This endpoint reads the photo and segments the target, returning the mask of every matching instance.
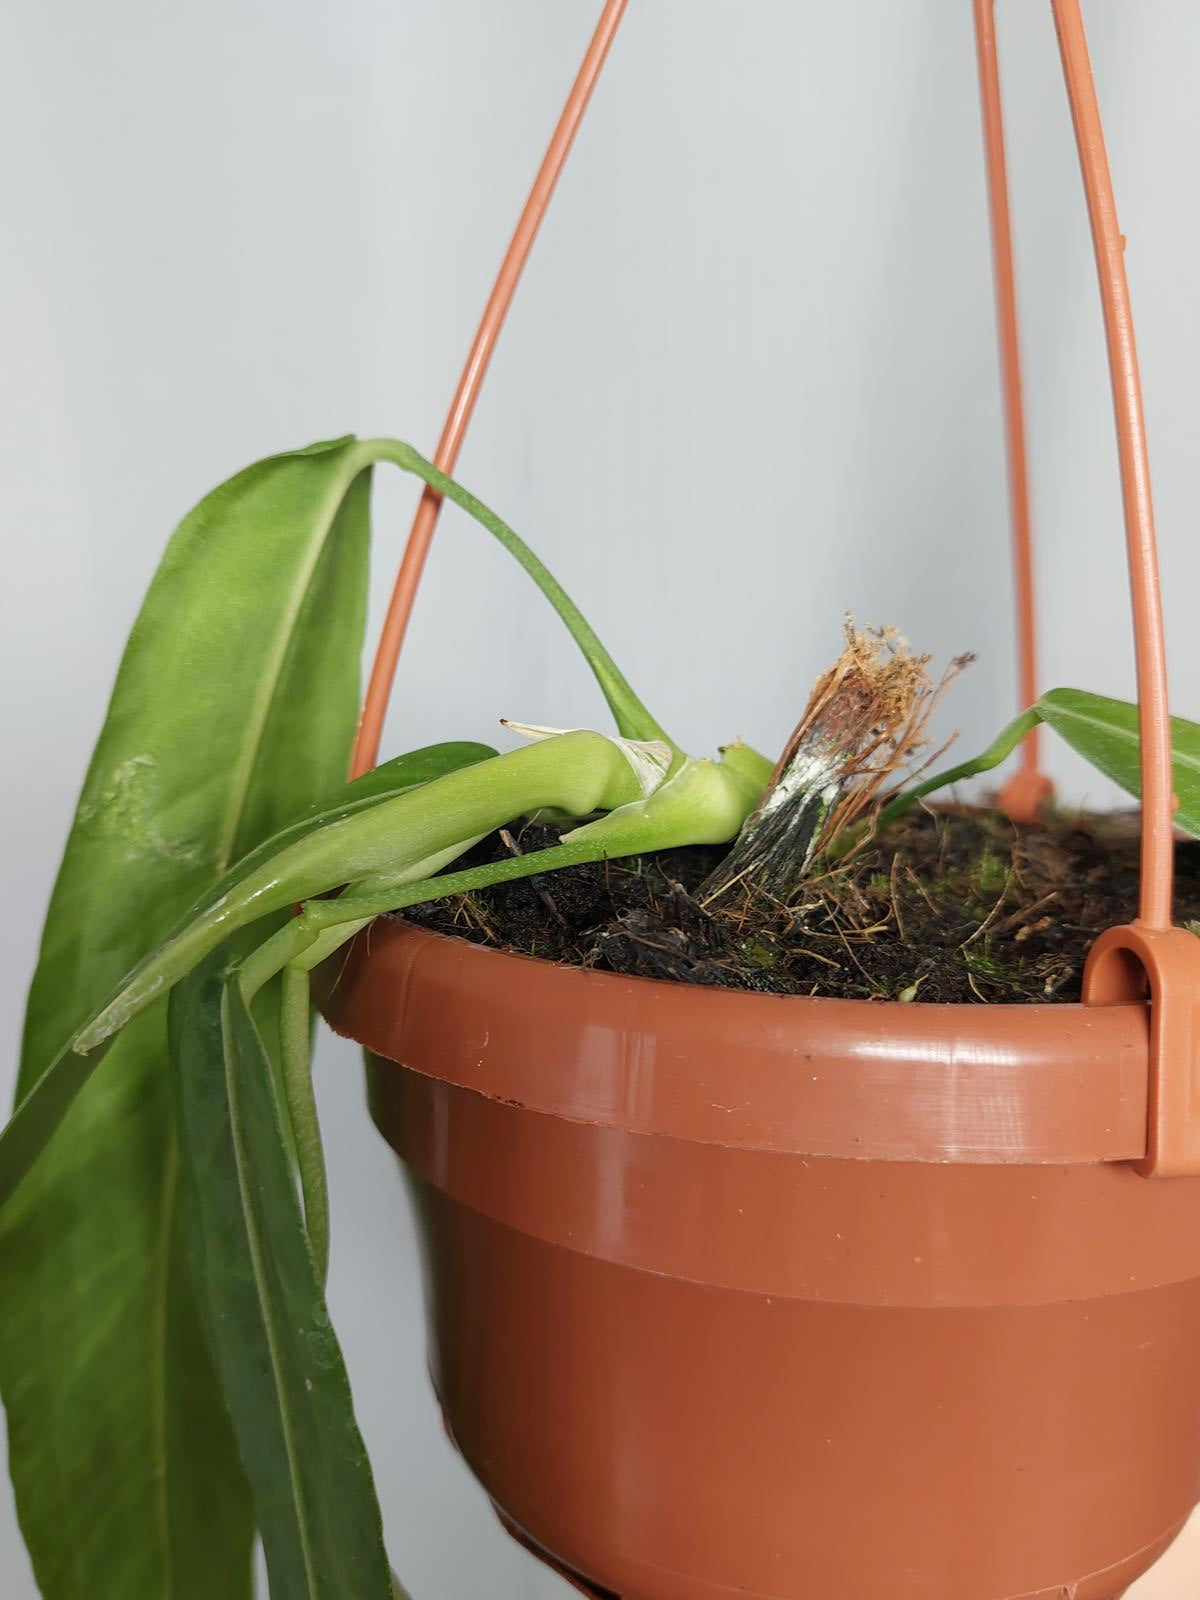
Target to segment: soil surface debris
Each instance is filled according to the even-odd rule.
[[[991,809],[916,810],[834,867],[817,867],[789,905],[721,899],[710,907],[697,894],[726,852],[696,848],[572,868],[415,908],[404,915],[427,928],[543,959],[632,975],[771,993],[950,1002],[1033,1002],[1077,1000],[1086,952],[1099,931],[1137,914],[1138,815],[1057,814],[1034,826],[1018,826]],[[496,860],[556,843],[555,832],[532,824],[485,840],[457,865]],[[1200,841],[1177,844],[1176,920],[1200,922]]]

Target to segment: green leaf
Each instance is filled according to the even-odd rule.
[[[423,748],[387,762],[348,785],[334,803],[312,807],[304,818],[282,829],[247,854],[190,907],[153,949],[131,968],[83,1023],[89,1023],[123,993],[128,978],[150,961],[176,934],[190,926],[200,913],[225,898],[259,866],[311,834],[372,809],[406,791],[495,756],[493,748],[474,742],[453,742]],[[85,1024],[80,1024],[20,1100],[16,1112],[0,1133],[0,1206],[4,1206],[40,1156],[78,1094],[98,1066],[111,1041],[104,1042],[81,1055],[73,1048]]]
[[[1137,798],[1141,792],[1138,716],[1136,704],[1075,689],[1059,688],[1046,692],[1033,706],[1013,720],[980,755],[929,777],[897,796],[881,809],[875,824],[880,829],[904,814],[917,800],[940,789],[991,770],[1009,756],[1038,721],[1046,723],[1102,773]],[[1173,783],[1179,804],[1174,820],[1181,829],[1200,837],[1200,724],[1175,716],[1171,720]]]
[[[1034,707],[1023,712],[1002,730],[984,752],[975,757],[923,779],[915,785],[902,791],[881,808],[871,827],[877,832],[908,812],[917,801],[930,794],[993,769],[1006,759],[1041,719],[1038,709]],[[830,852],[835,858],[845,854],[864,833],[869,824],[860,824],[847,830],[834,841]]]
[[[193,1276],[245,1467],[252,1484],[274,1600],[391,1600],[393,1590],[369,1462],[354,1416],[349,1384],[301,1217],[268,1059],[243,1001],[227,949],[217,951],[175,988],[170,1005],[171,1052],[192,1237]]]
[[[374,460],[392,459],[458,501],[523,562],[579,641],[628,733],[658,729],[565,594],[507,526],[405,445],[342,439],[256,464],[214,491],[184,520],[173,539],[131,635],[52,898],[27,1016],[16,1116],[0,1140],[0,1197],[11,1196],[0,1215],[0,1287],[7,1309],[0,1331],[0,1385],[8,1410],[11,1462],[22,1526],[46,1600],[138,1600],[143,1593],[172,1600],[247,1592],[248,1504],[179,1262],[175,1134],[164,1088],[164,1007],[156,1002],[113,1043],[100,1071],[69,1048],[135,965],[234,860],[333,792],[344,768],[356,706],[366,570],[368,471]],[[278,985],[269,985],[254,1003],[264,1017],[278,1006]],[[364,805],[386,777],[363,784]]]
[[[18,1098],[137,961],[239,854],[342,786],[356,712],[366,584],[368,486],[360,447],[344,439],[259,463],[217,488],[190,513],[174,535],[132,631],[53,894],[28,1007]],[[0,1216],[0,1385],[8,1411],[10,1459],[21,1523],[45,1600],[234,1600],[249,1593],[250,1500],[202,1336],[182,1253],[176,1147],[167,1068],[165,1006],[157,1002],[125,1031],[79,1095],[53,1142]],[[17,1140],[5,1152],[19,1166],[30,1157]]]
[[[1057,688],[1042,695],[1034,708],[1042,720],[1102,773],[1134,796],[1141,796],[1137,705],[1075,689]],[[1170,719],[1174,785],[1179,805],[1174,819],[1180,828],[1200,836],[1200,725],[1176,716]]]
[[[391,798],[404,789],[434,780],[449,773],[494,757],[498,752],[492,747],[475,741],[450,741],[420,748],[382,763],[348,784],[338,800],[338,806],[348,809],[364,801]],[[334,819],[328,808],[318,820],[321,825]],[[271,853],[284,841],[276,840],[270,846]]]

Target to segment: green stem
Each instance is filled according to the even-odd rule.
[[[970,778],[997,766],[1011,754],[1026,736],[1042,719],[1039,709],[1034,706],[1014,719],[980,755],[924,780],[898,796],[882,808],[874,822],[877,832],[906,813],[921,798],[940,789]]]
[[[628,761],[610,738],[580,730],[563,734],[454,772],[309,833],[200,906],[169,939],[135,969],[112,1002],[78,1033],[72,1049],[85,1055],[178,980],[238,928],[265,915],[343,884],[383,874],[400,879],[429,873],[496,827],[544,805],[578,816],[627,806],[641,798],[641,789]]]
[[[726,768],[739,774],[756,787],[760,794],[766,789],[774,773],[776,763],[739,739],[722,748],[720,752],[722,763]]]
[[[419,478],[465,511],[491,533],[531,577],[558,614],[593,670],[622,736],[642,740],[660,740],[668,744],[677,763],[684,754],[643,704],[574,602],[533,551],[497,514],[404,442],[379,437],[361,443],[364,461],[386,460]]]
[[[619,742],[581,729],[452,772],[361,809],[343,810],[277,849],[226,876],[159,947],[138,964],[103,1008],[69,1040],[22,1101],[0,1138],[0,1192],[11,1192],[45,1145],[94,1067],[107,1040],[154,999],[164,994],[232,933],[270,913],[305,901],[305,911],[264,943],[243,968],[241,984],[248,998],[275,972],[294,965],[305,971],[356,931],[347,919],[531,872],[690,844],[716,844],[731,841],[761,796],[761,756],[739,771],[739,764],[687,759],[649,796]],[[544,808],[577,817],[608,813],[575,829],[553,851],[478,870],[465,878],[434,875],[479,838],[511,819]],[[346,883],[355,887],[335,903],[314,899]]]
[[[303,910],[304,932],[300,936],[307,950],[314,944],[314,930],[340,931],[349,924],[339,944],[380,915],[397,912],[428,901],[476,891],[539,874],[613,858],[613,853],[599,841],[553,846],[521,856],[416,881],[404,882],[368,894],[345,896],[335,900],[306,901]],[[314,962],[333,952],[327,947]]]
[[[306,974],[364,926],[376,912],[364,917],[357,914],[357,907],[369,898],[387,899],[396,895],[398,889],[390,888],[378,894],[368,890],[362,896],[347,894],[332,900],[317,899],[304,902],[299,913],[280,928],[245,958],[239,967],[239,982],[243,998],[247,1004],[262,987],[280,973],[293,970]],[[331,937],[331,930],[343,930],[338,938]]]
[[[352,890],[338,899],[307,901],[292,927],[296,929],[287,959],[296,960],[302,950],[305,965],[314,965],[335,947],[324,946],[319,956],[312,951],[312,930],[327,929],[331,934],[351,920],[355,931],[376,916],[451,895],[470,892],[567,867],[696,844],[724,844],[733,839],[762,794],[758,786],[718,763],[690,759],[676,775],[642,802],[625,807],[570,832],[558,845],[500,861],[420,879],[400,880],[365,893]],[[271,959],[278,961],[284,954],[284,929],[269,942],[279,941]]]
[[[350,891],[335,899],[307,900],[299,914],[262,944],[241,964],[240,981],[243,997],[253,994],[280,971],[311,971],[377,917],[434,900],[485,889],[503,883],[607,859],[618,858],[626,852],[611,849],[601,838],[559,845],[496,862],[411,881],[399,880],[388,886],[361,893]]]
[[[307,972],[290,966],[282,974],[280,1022],[280,1054],[285,1101],[292,1128],[305,1214],[305,1222],[319,1282],[323,1285],[327,1279],[329,1255],[329,1211],[327,1179],[312,1079],[310,986]]]

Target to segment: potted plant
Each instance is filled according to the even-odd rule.
[[[646,708],[573,603],[507,523],[405,443],[343,438],[261,461],[213,491],[176,530],[133,630],[63,859],[30,1000],[18,1107],[0,1138],[0,1372],[23,1522],[46,1594],[74,1594],[89,1553],[60,1538],[66,1477],[89,1484],[95,1518],[115,1491],[159,1498],[119,1578],[131,1600],[160,1590],[164,1568],[197,1594],[247,1594],[251,1536],[260,1530],[275,1598],[384,1600],[397,1591],[323,1284],[329,1249],[325,1183],[309,1073],[312,982],[328,1020],[367,1046],[373,1115],[408,1167],[423,1227],[435,1381],[450,1430],[512,1530],[590,1592],[648,1599],[940,1596],[971,1600],[1114,1600],[1172,1539],[1200,1495],[1200,1166],[1193,1109],[1200,943],[1170,920],[1174,825],[1200,835],[1200,726],[1167,716],[1134,363],[1115,362],[1139,645],[1140,707],[1069,689],[1041,694],[980,756],[930,776],[923,727],[938,688],[893,636],[851,632],[777,761],[733,740],[714,758],[689,756]],[[371,472],[386,462],[416,475],[498,538],[554,606],[597,675],[615,733],[509,724],[531,742],[504,754],[463,742],[408,753],[343,783],[356,713]],[[1010,827],[1003,811],[923,813],[917,802],[997,765],[1043,722],[1144,803],[1143,837],[1056,817]],[[132,1296],[159,1308],[157,1410],[127,1432],[103,1376],[129,1373]],[[1139,919],[1100,934],[1073,1002],[1091,924],[1122,899],[1130,849],[1143,865]],[[1060,923],[1080,838],[1098,902],[1073,933]],[[158,1471],[170,1440],[195,1516],[174,1522]],[[1064,52],[1084,131],[1095,110],[1079,88],[1077,10],[1063,1]],[[474,921],[473,942],[412,920],[437,904]],[[1112,251],[1108,324],[1118,358],[1129,317]],[[1055,886],[1039,899],[1021,842],[1034,836]],[[529,929],[583,960],[530,959]],[[1101,184],[1096,227],[1106,250],[1116,229]],[[571,893],[593,896],[585,915],[563,913]],[[1036,813],[1037,782],[1009,812]],[[941,983],[968,1003],[929,1002]]]

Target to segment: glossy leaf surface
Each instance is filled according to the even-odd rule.
[[[175,988],[170,1005],[170,1032],[182,1160],[188,1187],[193,1276],[258,1513],[273,1600],[391,1600],[393,1590],[369,1462],[354,1416],[350,1388],[299,1208],[268,1058],[244,1002],[226,948],[218,951]]]
[[[231,893],[253,870],[285,849],[322,829],[366,812],[410,789],[496,755],[491,747],[469,741],[426,747],[389,761],[348,785],[333,803],[310,808],[307,816],[279,831],[244,857],[197,900],[132,971],[154,956],[175,933],[188,926],[203,909]],[[93,1074],[111,1043],[108,1039],[82,1056],[73,1048],[78,1029],[67,1039],[21,1099],[13,1116],[0,1133],[0,1206],[4,1205],[39,1158],[79,1092]],[[97,1010],[114,1002],[125,986],[122,979]],[[249,948],[261,934],[251,935],[243,948]]]
[[[342,786],[355,721],[365,602],[369,485],[352,441],[341,441],[259,463],[214,490],[185,519],[173,537],[132,631],[55,886],[27,1012],[18,1099],[136,962],[241,853]],[[235,1600],[249,1593],[252,1514],[248,1492],[198,1320],[182,1247],[178,1161],[167,1067],[165,1006],[157,1002],[119,1037],[68,1113],[55,1139],[0,1215],[0,1383],[8,1413],[10,1459],[21,1523],[45,1600]]]
[[[1041,719],[1107,777],[1133,795],[1141,796],[1137,707],[1133,703],[1061,687],[1042,694],[1035,708]],[[1179,805],[1174,819],[1180,828],[1200,836],[1200,725],[1179,717],[1170,719],[1174,786]]]

